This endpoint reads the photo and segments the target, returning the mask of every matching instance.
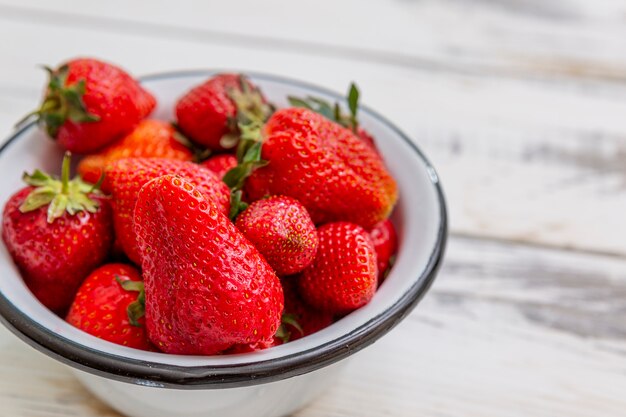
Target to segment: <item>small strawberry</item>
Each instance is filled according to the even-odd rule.
[[[28,116],[36,116],[40,124],[44,126],[49,136],[55,139],[61,146],[70,151],[81,154],[91,153],[111,143],[120,136],[130,131],[137,123],[151,112],[156,104],[155,98],[140,86],[138,82],[123,70],[113,65],[95,59],[79,58],[67,62],[55,70],[47,68],[50,78],[45,98],[40,108]]]
[[[321,311],[314,308],[305,302],[298,292],[298,276],[284,278],[281,280],[285,299],[285,306],[283,316],[282,328],[288,341],[293,341],[317,332],[327,327],[333,323],[334,319],[333,314]]]
[[[24,174],[24,180],[29,186],[14,194],[6,204],[3,215],[2,236],[9,253],[20,270],[25,283],[42,304],[57,313],[63,313],[69,306],[77,289],[86,276],[107,258],[113,239],[112,214],[108,199],[99,194],[94,185],[83,182],[78,176],[70,181],[70,155],[66,154],[63,163],[61,180],[54,178],[38,170],[31,175]]]
[[[140,273],[133,267],[123,264],[106,264],[92,272],[85,280],[79,289],[67,315],[66,321],[72,325],[92,335],[114,343],[142,350],[154,350],[147,337],[144,325],[144,291]]]
[[[165,353],[212,355],[237,344],[250,344],[270,339],[278,328],[284,301],[280,281],[260,253],[236,228],[224,214],[190,182],[181,177],[166,175],[150,182],[141,189],[135,210],[135,229],[141,253],[146,295],[146,322],[149,338]]]
[[[368,303],[372,298],[376,290],[378,273],[376,262],[376,253],[369,235],[366,231],[357,225],[346,222],[338,222],[324,225],[318,229],[320,243],[315,260],[308,268],[303,271],[299,279],[300,294],[309,303],[320,310],[335,314],[344,314],[356,309]]]
[[[384,279],[393,263],[393,258],[396,254],[398,245],[397,238],[397,234],[393,224],[388,218],[374,226],[374,228],[369,232],[377,255],[377,262],[379,274],[379,284]]]
[[[107,165],[113,161],[124,158],[135,157],[151,157],[189,161],[193,159],[193,152],[178,140],[176,131],[170,123],[152,119],[147,119],[140,122],[129,134],[95,154],[90,155],[82,159],[78,166],[78,171],[84,180],[90,182],[96,182],[104,171]]]
[[[295,198],[305,206],[316,224],[338,221],[350,221],[368,229],[388,217],[398,197],[397,186],[380,157],[349,130],[312,111],[301,108],[290,108],[280,110],[273,114],[261,132],[262,144],[261,158],[266,164],[257,168],[246,181],[244,189],[251,202],[268,194],[282,194]],[[258,177],[264,178],[259,182]]]
[[[288,101],[292,106],[306,108],[322,115],[330,120],[340,124],[345,127],[351,129],[359,138],[370,146],[374,151],[378,152],[373,136],[359,125],[357,116],[359,105],[358,104],[360,93],[355,83],[351,83],[346,100],[350,111],[350,115],[343,114],[340,104],[336,102],[333,106],[328,102],[322,99],[310,96],[305,98],[300,98],[292,96],[288,96]]]
[[[223,178],[228,171],[237,166],[238,163],[236,158],[234,155],[226,154],[222,154],[211,157],[199,164],[214,172],[219,178]]]
[[[255,202],[237,217],[236,226],[255,246],[261,253],[279,276],[290,275],[301,271],[313,262],[318,246],[318,238],[316,229],[306,209],[295,199],[283,196],[273,196]]]
[[[235,74],[220,74],[195,87],[178,100],[176,107],[177,124],[181,131],[193,141],[214,150],[221,150],[233,148],[236,144],[240,134],[237,120],[244,117],[264,122],[272,111],[259,89],[241,75]]]
[[[230,192],[227,186],[209,170],[191,162],[154,158],[129,158],[115,161],[107,166],[105,188],[111,192],[113,199],[114,223],[117,239],[128,256],[134,263],[141,265],[141,257],[137,246],[133,223],[133,214],[139,193],[143,185],[155,178],[168,174],[175,174],[186,178],[197,187],[198,191],[213,201],[218,209],[224,214],[228,214],[230,209]]]

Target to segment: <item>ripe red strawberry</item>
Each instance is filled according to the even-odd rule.
[[[189,182],[181,177],[168,175],[158,178],[145,185],[140,192],[135,211],[135,227],[139,246],[143,254],[142,261],[146,293],[146,321],[149,338],[157,347],[167,353],[208,355],[217,353],[237,344],[255,343],[271,338],[278,328],[284,301],[280,282],[258,250],[244,237],[221,211]]]
[[[285,307],[283,315],[283,329],[287,333],[288,341],[293,341],[317,332],[327,327],[333,323],[334,319],[333,314],[316,309],[305,302],[298,292],[298,276],[288,277],[282,279],[283,288],[285,300]]]
[[[316,229],[306,209],[295,199],[283,196],[273,196],[255,202],[237,217],[236,226],[255,246],[261,253],[279,276],[295,274],[307,267],[314,259],[318,245],[318,238]]]
[[[189,161],[193,159],[192,151],[176,139],[176,132],[170,123],[152,119],[147,119],[142,121],[128,134],[119,140],[95,154],[90,155],[82,159],[78,166],[78,171],[85,181],[92,182],[97,182],[107,165],[113,161],[124,158],[135,157],[151,157]]]
[[[145,350],[154,350],[146,335],[145,326],[143,301],[144,297],[143,283],[139,272],[133,267],[123,264],[107,264],[93,271],[85,280],[79,289],[67,315],[66,321],[76,327],[90,334],[108,341],[133,348]]]
[[[226,353],[232,354],[241,353],[247,353],[266,349],[299,339],[321,330],[327,327],[333,323],[334,319],[333,315],[316,309],[307,304],[300,296],[297,289],[298,279],[297,275],[280,279],[283,289],[285,304],[280,327],[276,333],[272,338],[251,344],[242,344],[236,345],[229,349]]]
[[[63,148],[76,153],[85,154],[93,152],[116,140],[120,136],[128,132],[142,119],[152,111],[156,104],[155,98],[139,85],[137,81],[119,67],[92,58],[79,58],[67,62],[55,70],[47,69],[50,75],[46,96],[40,108],[31,114],[37,116],[39,123],[44,126],[49,136],[55,139]]]
[[[198,191],[202,193],[213,201],[220,212],[228,215],[230,208],[230,191],[226,185],[209,170],[191,162],[153,158],[128,158],[114,161],[107,168],[105,186],[111,192],[113,199],[114,223],[117,239],[130,259],[137,264],[141,265],[141,257],[137,245],[133,223],[133,215],[138,196],[142,186],[151,180],[166,174],[176,174],[186,178],[197,187]]]
[[[348,313],[368,303],[372,298],[376,290],[378,273],[376,263],[376,253],[369,235],[365,230],[354,224],[346,222],[338,222],[324,225],[318,229],[320,243],[316,257],[312,265],[303,271],[299,280],[300,295],[311,305],[323,311],[336,314]]]
[[[397,186],[380,157],[349,130],[308,109],[300,108],[290,108],[276,111],[264,127],[261,158],[269,163],[253,172],[245,187],[246,195],[253,201],[267,193],[288,195],[298,200],[306,207],[314,222],[320,224],[335,221],[350,221],[368,229],[388,217],[397,199]],[[255,180],[260,176],[264,177],[263,181]],[[257,188],[260,182],[262,187]]]
[[[195,142],[214,150],[222,150],[234,147],[240,134],[238,126],[238,113],[243,111],[249,119],[253,119],[263,122],[271,112],[271,108],[259,90],[248,80],[238,74],[220,74],[195,87],[178,100],[176,110],[177,123],[182,132]]]
[[[332,105],[328,102],[320,98],[312,97],[300,98],[291,96],[287,98],[293,107],[302,107],[314,111],[335,122],[343,126],[352,130],[356,135],[360,139],[367,144],[378,154],[378,150],[373,137],[368,131],[359,126],[359,122],[357,116],[359,105],[358,103],[360,94],[356,85],[353,82],[350,86],[346,100],[350,111],[350,115],[345,115],[342,111],[339,102]]]
[[[392,257],[394,257],[397,251],[397,236],[395,228],[392,222],[388,219],[379,223],[369,232],[377,255],[377,262],[379,274],[379,284],[383,280],[392,264]]]
[[[46,307],[59,314],[67,310],[77,289],[87,275],[107,258],[113,239],[112,214],[108,199],[97,193],[93,185],[84,183],[79,177],[69,180],[70,158],[67,153],[64,159],[61,179],[56,179],[37,170],[31,175],[24,174],[24,180],[29,186],[14,194],[6,204],[3,215],[2,236],[9,253],[20,270],[25,283],[33,293]]]
[[[230,154],[220,154],[212,157],[202,162],[201,165],[210,170],[214,172],[219,178],[223,178],[226,173],[237,165],[237,160],[235,156]]]

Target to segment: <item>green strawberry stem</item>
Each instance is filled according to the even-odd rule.
[[[236,90],[231,91],[231,97],[237,106],[236,124],[239,135],[236,153],[238,165],[226,173],[223,180],[231,189],[231,206],[230,217],[233,221],[241,212],[247,208],[248,204],[242,201],[242,189],[247,178],[258,168],[265,166],[268,162],[261,159],[262,143],[263,143],[262,130],[265,123],[273,111],[272,107],[265,103],[259,92],[255,89],[251,89],[244,77],[240,76],[240,91]]]
[[[136,300],[128,305],[127,312],[129,322],[132,326],[141,327],[139,321],[145,314],[145,291],[143,282],[130,280],[123,281],[116,274],[115,279],[122,288],[126,291],[139,292]]]
[[[36,117],[38,123],[44,126],[49,136],[55,138],[60,127],[69,120],[75,123],[86,123],[100,121],[100,116],[88,112],[83,97],[86,91],[86,84],[85,80],[81,80],[71,85],[66,85],[69,67],[65,65],[56,70],[43,66],[49,75],[49,80],[47,93],[45,98],[39,109],[32,111],[16,124],[20,125],[32,117]]]
[[[52,223],[66,212],[72,215],[82,211],[94,213],[98,210],[98,202],[88,196],[93,193],[97,193],[99,186],[103,180],[102,176],[96,185],[85,182],[78,176],[70,180],[70,170],[71,156],[70,152],[66,152],[63,158],[61,180],[36,169],[32,174],[24,173],[22,179],[29,185],[35,187],[20,206],[20,212],[26,213],[48,205],[47,216],[48,223]]]
[[[304,99],[292,96],[288,96],[288,101],[292,106],[306,108],[320,114],[330,120],[340,124],[356,133],[359,125],[357,116],[359,105],[359,101],[360,93],[358,88],[355,83],[351,83],[348,92],[346,100],[351,115],[343,115],[340,104],[336,102],[332,106],[328,101],[315,97],[309,96]]]
[[[284,313],[281,318],[281,324],[274,335],[284,343],[288,343],[291,337],[291,332],[287,330],[286,325],[289,325],[293,327],[299,332],[301,336],[304,336],[304,332],[297,320],[299,318],[294,314]]]
[[[66,152],[64,156],[62,164],[61,181],[62,185],[61,192],[66,195],[69,194],[70,167],[71,159],[71,152]]]

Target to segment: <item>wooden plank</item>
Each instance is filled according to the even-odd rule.
[[[341,91],[352,78],[361,84],[365,102],[389,117],[412,136],[431,158],[440,172],[449,199],[452,231],[456,233],[626,255],[626,223],[601,220],[620,218],[625,205],[626,127],[626,85],[600,82],[577,84],[513,78],[493,78],[480,75],[444,72],[428,67],[417,69],[371,62],[366,65],[352,59],[280,50],[210,41],[170,38],[167,34],[115,33],[97,25],[91,29],[36,20],[29,22],[3,20],[0,30],[1,38],[18,40],[0,45],[0,52],[13,64],[0,67],[0,92],[10,92],[1,99],[5,120],[16,120],[38,101],[43,72],[33,69],[39,63],[54,63],[85,52],[121,63],[137,74],[182,68],[222,67],[239,68],[276,73],[307,80]],[[47,42],[41,42],[41,30],[45,30]]]
[[[431,291],[413,313],[397,328],[374,345],[355,356],[338,382],[324,397],[295,415],[299,417],[337,416],[342,417],[397,416],[540,417],[622,417],[626,402],[622,394],[626,379],[626,322],[620,318],[626,306],[626,259],[555,250],[542,250],[526,246],[455,237],[450,243],[445,266]],[[16,417],[115,416],[113,412],[86,393],[64,367],[22,345],[4,332],[0,338],[0,415]]]
[[[324,0],[302,4],[280,0],[223,2],[219,1],[194,2],[172,10],[167,1],[138,0],[130,6],[122,0],[114,0],[99,5],[73,0],[65,1],[63,10],[43,0],[0,0],[5,19],[44,22],[100,29],[132,35],[139,33],[196,41],[218,42],[240,47],[244,45],[296,53],[304,51],[316,55],[343,57],[366,62],[388,63],[407,68],[424,68],[505,76],[560,77],[582,79],[604,79],[610,81],[624,81],[626,34],[622,19],[626,6],[618,0],[562,0],[548,2],[537,0],[438,1],[403,2],[383,1],[371,2],[365,7],[357,0],[334,1]]]

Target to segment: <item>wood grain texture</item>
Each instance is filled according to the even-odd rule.
[[[445,266],[431,291],[413,313],[387,336],[354,357],[337,384],[323,398],[295,415],[301,417],[337,416],[341,417],[420,416],[525,417],[529,416],[622,417],[626,402],[622,394],[626,379],[626,322],[619,319],[626,308],[626,260],[609,257],[465,238],[453,238],[450,243]],[[4,332],[0,337],[0,415],[15,417],[58,417],[62,416],[111,417],[116,415],[84,391],[63,366],[29,349]]]
[[[377,43],[363,37],[359,54],[337,54],[323,46],[288,48],[260,38],[249,44],[250,33],[234,38],[217,24],[207,36],[197,16],[181,27],[184,8],[168,16],[151,7],[146,14],[131,14],[122,19],[112,7],[108,12],[70,1],[71,8],[51,11],[47,3],[29,0],[31,11],[22,6],[0,6],[0,37],[18,41],[1,44],[0,51],[12,64],[0,67],[0,92],[7,91],[0,101],[0,119],[3,131],[38,101],[44,74],[34,68],[41,62],[56,63],[67,57],[86,53],[119,62],[137,74],[184,68],[229,67],[276,73],[303,79],[342,91],[352,78],[360,83],[366,103],[392,119],[422,146],[440,171],[449,200],[452,231],[463,235],[488,237],[617,254],[626,254],[626,223],[600,220],[619,218],[625,206],[626,126],[626,85],[620,80],[603,77],[569,77],[547,73],[535,74],[517,70],[503,78],[487,66],[467,63],[456,69],[454,61],[438,57],[452,66],[431,65],[403,66],[392,60],[369,58]],[[520,15],[503,6],[486,2],[478,5],[505,20],[493,34],[482,13],[472,12],[463,24],[484,35],[476,39],[468,35],[457,40],[485,48],[484,56],[500,55],[511,48],[493,44],[503,39],[538,47],[589,55],[584,62],[595,62],[592,55],[609,48],[604,61],[618,63],[626,50],[621,41],[609,42],[595,32],[618,30],[606,17],[588,17],[594,29],[581,49],[578,38],[559,35],[560,20],[525,12]],[[443,2],[444,6],[428,2],[394,4],[389,13],[394,16],[404,7],[407,14],[421,20],[454,23],[468,6],[465,2]],[[429,30],[429,37],[411,36],[421,40],[402,49],[407,54],[427,54],[428,48],[442,50],[452,48],[442,38],[456,31],[424,29],[417,19],[414,30]],[[195,16],[214,15],[226,18],[232,10],[212,4],[199,7]],[[332,40],[329,34],[316,34],[305,23],[295,38]],[[412,10],[416,7],[437,8],[438,19]],[[352,49],[357,39],[339,37],[338,44]],[[471,47],[458,55],[480,56]],[[390,46],[396,45],[397,38],[384,38]],[[81,19],[80,14],[91,14],[94,21]],[[271,24],[276,37],[286,35]],[[511,56],[508,61],[521,68],[518,60]],[[41,42],[40,30],[45,31],[47,42]],[[515,25],[506,19],[519,19]]]

